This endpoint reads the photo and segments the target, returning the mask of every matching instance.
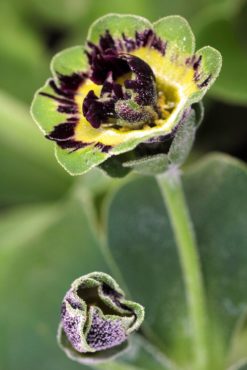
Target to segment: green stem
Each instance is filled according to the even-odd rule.
[[[174,233],[179,253],[182,268],[185,281],[185,285],[187,294],[187,300],[193,333],[193,346],[195,359],[193,364],[196,370],[206,370],[210,369],[209,362],[207,328],[207,316],[203,283],[197,245],[188,209],[186,203],[180,178],[180,174],[175,169],[163,175],[158,177],[158,181],[168,212]]]

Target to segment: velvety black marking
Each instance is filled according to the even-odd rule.
[[[193,56],[186,59],[186,65],[191,66],[194,70],[194,80],[197,84],[198,88],[201,89],[207,86],[209,83],[212,77],[211,73],[203,82],[199,83],[201,76],[200,70],[202,59],[202,55],[199,55],[197,58],[196,55],[193,55]]]
[[[71,139],[63,141],[57,141],[57,144],[63,149],[72,149],[71,154],[72,152],[85,147],[91,144],[92,143],[85,143],[79,142],[75,140]]]
[[[113,147],[110,145],[106,145],[102,143],[98,142],[95,146],[96,147],[102,151],[102,152],[106,153],[110,152],[108,151]]]
[[[91,42],[88,42],[89,51],[86,51],[91,69],[90,77],[96,84],[102,84],[106,77],[109,70],[113,71],[113,77],[116,78],[129,71],[125,63],[116,60],[119,54],[132,51],[142,47],[148,47],[156,49],[163,55],[165,54],[167,44],[150,29],[143,30],[145,31],[136,32],[134,38],[127,37],[123,32],[122,39],[113,39],[108,29],[100,38],[99,45],[96,45]]]
[[[70,115],[65,123],[62,123],[54,127],[53,131],[46,136],[49,139],[56,142],[62,148],[77,150],[88,144],[78,142],[73,139],[74,135],[75,128],[78,122],[78,109],[77,105],[75,101],[75,96],[79,87],[82,85],[87,76],[85,73],[74,73],[69,76],[67,76],[57,73],[59,84],[57,84],[52,78],[49,82],[49,85],[54,92],[54,95],[49,93],[44,92],[40,92],[40,95],[45,96],[54,100],[58,103],[57,112],[64,113]]]
[[[72,75],[66,76],[68,75],[63,75],[59,73],[57,73],[57,74],[61,88],[64,91],[71,92],[75,92],[84,82],[87,77],[88,79],[87,73],[83,73],[73,73]]]
[[[74,114],[78,113],[78,109],[77,106],[73,106],[59,105],[57,109],[59,111],[57,112],[69,114]]]
[[[53,131],[48,135],[46,137],[51,140],[59,141],[63,141],[68,139],[74,136],[74,132],[76,125],[76,123],[74,122],[65,122],[67,123],[62,123],[54,127]]]
[[[210,74],[202,83],[198,84],[199,89],[200,88],[203,88],[207,86],[208,86],[209,82],[211,81],[212,75]]]
[[[117,102],[132,100],[141,107],[153,106],[154,111],[158,111],[155,106],[157,96],[154,75],[150,67],[143,60],[125,53],[143,47],[147,47],[157,49],[163,55],[165,54],[167,42],[162,41],[150,28],[140,32],[136,32],[133,38],[126,37],[123,33],[119,39],[114,39],[108,30],[100,38],[98,46],[88,41],[88,47],[87,53],[90,68],[88,72],[76,73],[67,76],[57,73],[58,83],[53,80],[48,81],[50,86],[54,92],[54,95],[49,93],[42,92],[39,94],[48,97],[58,102],[57,112],[64,113],[70,115],[65,123],[55,126],[52,132],[46,136],[48,139],[56,141],[59,146],[64,149],[71,149],[74,151],[92,144],[79,142],[73,139],[76,126],[78,122],[78,108],[75,100],[75,96],[80,86],[84,83],[85,79],[89,78],[97,84],[102,85],[100,96],[96,96],[94,92],[90,91],[83,101],[83,113],[86,118],[94,128],[99,128],[102,123],[112,124],[115,128],[115,122],[118,118],[128,121],[138,121],[152,124],[151,119],[147,110],[141,114],[141,109],[123,104],[123,108],[121,112],[116,112],[115,106]],[[113,147],[96,142],[95,147],[99,148],[102,152],[107,152]],[[120,85],[116,80],[126,74],[133,74],[130,78],[125,80],[124,84]]]
[[[39,95],[43,96],[48,97],[62,104],[67,104],[69,105],[73,103],[70,100],[62,98],[60,98],[49,93],[43,92],[39,92]]]
[[[99,70],[93,56],[92,58],[94,79],[99,74],[103,80],[101,81],[102,87],[101,92],[98,98],[92,89],[83,101],[83,113],[86,118],[94,128],[99,128],[101,124],[115,124],[117,122],[121,125],[126,125],[126,122],[139,122],[143,124],[152,122],[152,118],[146,109],[143,109],[143,106],[155,106],[157,97],[155,77],[151,68],[141,59],[135,56],[123,53],[113,57],[115,63],[102,63]],[[123,86],[116,82],[116,78],[121,76],[121,72],[125,75],[127,71],[131,73],[129,78],[125,80]],[[105,61],[108,56],[103,54],[103,47],[100,48],[96,47],[97,52],[99,52],[100,58]],[[115,68],[118,64],[121,68]],[[122,65],[126,66],[122,70]],[[118,118],[122,121],[116,121]],[[138,128],[138,125],[132,128]],[[104,70],[102,74],[102,67]]]
[[[67,90],[63,91],[62,88],[58,87],[54,81],[55,80],[50,80],[49,83],[50,86],[53,90],[56,95],[53,95],[49,93],[44,92],[40,92],[40,95],[48,97],[58,102],[59,104],[57,108],[58,112],[63,113],[70,114],[74,114],[78,113],[78,109],[76,104],[74,100],[74,93],[70,92],[69,94]]]
[[[112,73],[110,72],[109,72],[108,76],[104,83],[103,84],[101,91],[100,97],[104,98],[105,97],[111,97],[114,99],[125,99],[126,94],[125,96],[123,89],[121,85],[115,82],[114,82]]]
[[[129,72],[129,67],[126,61],[119,59],[118,54],[116,48],[106,48],[106,39],[103,43],[101,38],[100,44],[104,45],[104,47],[98,46],[88,42],[88,46],[91,48],[91,52],[87,52],[88,57],[90,66],[90,72],[89,77],[93,82],[97,84],[102,85],[108,76],[110,71],[114,80],[123,75]]]
[[[128,52],[135,50],[136,46],[136,42],[135,39],[129,38],[123,33],[122,35],[122,39],[124,40],[119,40],[118,45],[119,49],[122,51],[126,50]]]
[[[83,102],[83,113],[86,118],[91,124],[94,128],[99,128],[102,122],[107,122],[109,117],[113,116],[115,114],[114,107],[114,99],[110,98],[104,100],[100,100],[95,94],[93,90],[91,90],[86,97]]]
[[[130,52],[142,47],[147,47],[152,48],[157,50],[163,55],[165,55],[167,44],[167,42],[163,41],[161,38],[156,35],[154,31],[150,29],[147,29],[143,31],[137,31],[134,38],[127,37],[123,32],[122,36],[123,42],[119,43],[118,41],[117,45],[122,45],[122,49],[124,52],[124,48],[127,52]]]
[[[156,101],[157,97],[156,86],[155,81],[155,77],[153,72],[149,65],[139,58],[127,54],[120,57],[127,61],[129,66],[131,70],[137,77],[133,80],[126,80],[124,84],[126,88],[130,89],[137,93],[137,94],[134,100],[140,105],[154,105]]]
[[[49,83],[50,87],[54,90],[55,93],[61,96],[63,96],[69,101],[73,102],[74,94],[74,92],[66,90],[63,90],[62,87],[58,87],[55,82],[54,80],[50,80]]]
[[[106,30],[105,34],[102,38],[101,36],[100,39],[99,45],[102,50],[106,51],[108,49],[115,49],[113,50],[117,51],[116,47],[115,42],[109,31],[110,30]]]
[[[198,70],[199,66],[200,67],[202,59],[202,55],[201,54],[198,58],[198,59],[195,60],[193,64],[193,68],[195,71]]]

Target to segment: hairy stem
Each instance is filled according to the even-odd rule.
[[[189,312],[192,328],[193,341],[192,346],[195,356],[193,366],[196,370],[207,370],[210,368],[209,363],[210,362],[208,350],[207,323],[207,316],[203,283],[197,245],[188,209],[186,203],[181,182],[180,175],[177,170],[172,170],[164,175],[158,177],[158,181],[168,212],[174,233],[177,245],[184,278]]]

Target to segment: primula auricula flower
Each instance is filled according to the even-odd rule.
[[[60,346],[70,358],[81,363],[99,362],[111,358],[120,353],[127,348],[129,334],[138,329],[144,318],[144,310],[142,306],[134,302],[126,300],[122,291],[114,280],[107,274],[98,272],[94,272],[83,276],[75,280],[66,294],[63,300],[61,312],[61,320],[58,332],[58,341]]]
[[[53,78],[47,81],[46,85],[37,92],[32,105],[32,115],[48,139],[56,141],[56,157],[63,167],[73,175],[81,174],[111,158],[123,153],[129,152],[143,144],[160,143],[176,136],[177,131],[191,114],[191,105],[200,101],[219,73],[221,66],[221,57],[219,51],[207,46],[195,52],[195,43],[193,34],[186,20],[178,16],[165,17],[153,24],[140,16],[109,14],[96,21],[90,28],[85,46],[78,46],[65,50],[54,57],[51,67]]]

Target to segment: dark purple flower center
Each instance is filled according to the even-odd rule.
[[[102,37],[98,46],[91,43],[88,44],[90,49],[87,53],[90,65],[89,78],[96,84],[102,86],[101,91],[98,97],[93,90],[89,91],[83,102],[83,113],[86,118],[94,128],[98,128],[103,124],[106,126],[119,128],[124,127],[132,129],[140,128],[146,124],[152,125],[155,119],[159,118],[159,112],[157,106],[157,93],[155,77],[153,72],[149,65],[140,58],[118,50],[114,42],[109,33],[106,33],[105,37]]]

